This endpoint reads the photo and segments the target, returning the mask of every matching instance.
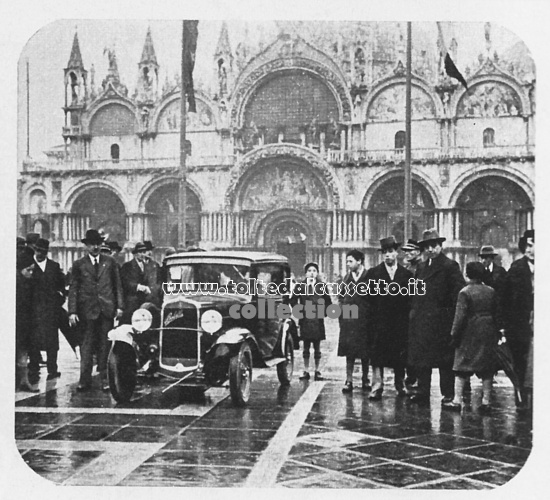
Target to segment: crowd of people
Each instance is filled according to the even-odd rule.
[[[423,282],[422,292],[413,295],[382,293],[373,294],[343,293],[338,297],[340,304],[357,305],[357,318],[341,319],[337,354],[346,358],[346,380],[342,391],[350,395],[354,390],[353,372],[356,360],[360,358],[362,367],[362,390],[369,392],[368,398],[374,401],[382,399],[384,388],[384,368],[392,368],[397,397],[408,397],[413,403],[426,404],[430,399],[432,370],[437,367],[443,408],[452,411],[462,410],[464,393],[470,389],[470,377],[475,374],[482,380],[481,411],[490,411],[493,377],[500,368],[496,346],[505,340],[513,358],[513,366],[518,377],[516,403],[520,407],[529,406],[532,396],[532,370],[534,283],[534,230],[527,230],[519,240],[519,249],[524,256],[513,262],[508,272],[494,262],[498,254],[490,244],[480,248],[479,261],[466,264],[466,283],[459,264],[442,253],[444,239],[433,229],[425,230],[420,241],[409,240],[402,246],[392,235],[380,240],[381,263],[369,269],[364,267],[365,255],[359,250],[350,250],[346,256],[347,273],[341,281],[346,285],[384,281],[405,289],[412,278]],[[110,242],[97,230],[89,229],[82,241],[86,247],[86,255],[73,263],[72,269],[65,276],[58,263],[48,258],[49,242],[33,233],[17,240],[16,311],[16,383],[19,390],[37,392],[41,365],[46,364],[48,381],[58,377],[59,330],[64,335],[80,360],[80,378],[77,391],[91,390],[93,366],[97,364],[102,389],[107,390],[108,333],[117,322],[129,324],[134,311],[145,303],[162,304],[162,268],[153,258],[153,245],[149,240],[134,245],[132,259],[121,265],[119,253],[122,249],[117,242]],[[325,338],[324,319],[304,319],[300,320],[304,364],[303,380],[309,379],[311,348],[314,360],[314,380],[321,380],[321,343]],[[310,262],[304,268],[306,283],[313,285],[321,280],[318,263]],[[332,299],[328,293],[318,296],[314,293],[300,296],[298,300],[328,306]],[[399,248],[403,251],[403,265],[399,263]]]
[[[80,377],[77,391],[91,390],[93,366],[97,364],[102,390],[108,390],[107,370],[108,344],[107,335],[116,322],[130,323],[133,312],[147,301],[159,306],[162,300],[161,275],[160,266],[153,258],[153,245],[151,241],[138,242],[132,250],[133,259],[121,265],[119,253],[123,250],[116,241],[106,241],[106,237],[96,230],[89,229],[82,241],[86,247],[86,255],[74,262],[71,270],[65,276],[58,263],[47,257],[50,243],[35,233],[28,234],[26,238],[17,237],[16,276],[16,389],[37,393],[40,374],[40,365],[46,364],[48,381],[62,376],[58,370],[59,330],[64,335],[80,361]],[[42,352],[46,353],[46,360],[42,360]]]
[[[403,266],[397,260],[400,245],[392,235],[379,241],[382,263],[370,269],[364,268],[364,254],[358,250],[348,251],[346,258],[348,272],[343,279],[343,283],[368,284],[370,280],[393,282],[404,288],[411,277],[424,282],[423,292],[413,295],[389,294],[341,294],[340,303],[358,305],[358,318],[340,320],[338,355],[346,358],[346,380],[342,392],[353,393],[353,372],[356,359],[360,359],[362,366],[362,391],[369,391],[369,400],[381,400],[384,387],[384,368],[392,368],[397,396],[408,397],[412,403],[427,404],[430,399],[432,369],[437,368],[443,408],[452,411],[461,411],[465,391],[470,390],[470,377],[475,374],[482,380],[482,399],[479,408],[481,412],[490,412],[493,377],[501,367],[497,346],[505,341],[511,353],[517,381],[516,405],[520,408],[529,407],[532,399],[532,373],[534,278],[534,230],[526,230],[518,243],[523,257],[513,262],[508,272],[495,263],[496,252],[493,246],[485,245],[479,251],[479,261],[466,264],[466,282],[458,264],[442,252],[443,239],[434,228],[424,231],[421,241],[410,240],[401,248],[404,252]],[[372,368],[372,385],[368,375]]]

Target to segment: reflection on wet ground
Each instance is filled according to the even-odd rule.
[[[429,406],[417,406],[396,395],[389,374],[382,401],[372,401],[360,389],[347,396],[341,393],[344,370],[343,361],[333,355],[327,360],[323,373],[328,379],[321,382],[299,382],[297,371],[291,387],[280,388],[273,370],[256,372],[250,405],[245,409],[232,407],[226,387],[208,391],[205,398],[186,401],[176,389],[161,393],[167,384],[159,381],[144,386],[130,404],[120,406],[98,388],[84,394],[76,393],[76,379],[67,385],[52,388],[38,395],[22,398],[16,403],[15,434],[23,459],[35,472],[56,483],[67,484],[146,486],[254,486],[264,477],[266,486],[297,488],[350,488],[489,489],[506,483],[516,475],[528,458],[532,444],[532,414],[516,412],[512,388],[507,380],[499,373],[494,391],[493,410],[489,416],[479,412],[481,386],[473,380],[472,394],[462,414],[442,411],[436,377]],[[324,352],[336,350],[337,331],[332,323]],[[300,352],[296,351],[298,371],[301,366]]]

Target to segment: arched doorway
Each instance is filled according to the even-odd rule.
[[[529,198],[523,189],[514,182],[505,178],[494,175],[484,177],[476,180],[467,185],[458,198],[455,206],[459,211],[459,236],[465,246],[479,247],[483,245],[491,244],[497,248],[508,248],[511,242],[516,242],[528,225],[528,215],[533,206]]]
[[[398,176],[389,179],[381,184],[375,191],[367,204],[365,199],[363,207],[368,211],[370,222],[370,239],[375,241],[393,234],[399,242],[404,242],[404,177]],[[434,202],[428,190],[418,181],[413,178],[412,183],[411,207],[412,211],[412,238],[418,240],[423,230],[434,226]]]
[[[162,186],[156,189],[148,199],[145,205],[145,209],[147,216],[150,238],[156,246],[171,246],[176,248],[180,246],[178,230],[179,190],[179,186],[175,183],[170,183]],[[197,196],[191,189],[187,188],[186,225],[186,245],[196,245],[201,241],[200,224],[201,205]]]
[[[126,214],[124,205],[118,196],[109,189],[100,187],[88,189],[79,195],[72,204],[71,213],[79,215],[87,220],[88,227],[84,229],[93,228],[102,231],[112,240],[122,243],[127,240],[126,233]]]

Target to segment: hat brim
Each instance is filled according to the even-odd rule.
[[[401,243],[395,243],[395,244],[378,249],[379,252],[382,252],[389,249],[393,249],[397,250],[401,245]]]
[[[441,237],[437,238],[432,238],[427,240],[419,241],[418,243],[420,248],[422,248],[433,242],[439,243],[440,244],[445,241],[446,241],[446,238],[444,237]]]
[[[81,239],[81,242],[85,244],[101,245],[104,241],[103,239],[97,239],[99,240],[83,238],[85,239]]]
[[[483,253],[485,254],[479,253],[478,256],[481,257],[495,257],[499,254],[495,252],[493,253]]]

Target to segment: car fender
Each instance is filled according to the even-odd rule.
[[[252,337],[251,332],[245,328],[233,328],[228,330],[217,338],[216,344],[238,344]]]
[[[133,337],[133,333],[134,331],[131,325],[122,325],[116,328],[115,328],[108,332],[108,340],[111,341],[116,342],[118,341],[127,343],[133,347],[134,342]]]

